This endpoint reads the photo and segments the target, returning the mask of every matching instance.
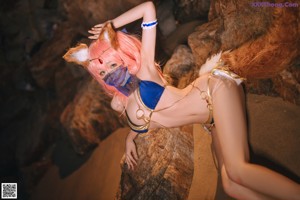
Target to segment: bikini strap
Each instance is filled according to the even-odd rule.
[[[203,124],[211,124],[213,121],[213,109],[212,100],[210,88],[209,82],[210,83],[211,76],[209,76],[207,80],[207,96],[206,100],[207,104],[207,107],[209,111],[209,115],[207,121]]]
[[[206,96],[205,98],[201,97],[206,100],[207,106],[209,113],[209,114],[208,118],[206,122],[202,124],[203,128],[210,134],[212,129],[213,128],[215,124],[214,125],[213,115],[212,95],[211,97],[210,83],[209,85],[211,77],[210,75],[207,80],[207,87]]]
[[[149,122],[142,125],[137,125],[133,123],[130,119],[126,110],[125,110],[127,121],[130,128],[134,131],[139,133],[143,133],[147,132],[150,125],[150,120]]]

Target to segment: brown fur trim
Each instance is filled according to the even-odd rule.
[[[70,48],[67,52],[63,57],[67,62],[73,62],[77,64],[84,66],[82,67],[87,67],[89,64],[88,55],[86,51],[86,57],[84,57],[80,60],[75,56],[80,50],[84,50],[88,51],[88,46],[85,44],[81,43],[76,46],[77,47]]]

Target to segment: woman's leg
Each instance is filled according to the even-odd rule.
[[[249,189],[280,199],[300,199],[300,185],[287,178],[282,175],[262,166],[251,164],[248,161],[249,150],[248,146],[244,99],[242,93],[242,89],[233,82],[224,80],[218,86],[218,88],[213,91],[213,102],[214,116],[216,127],[216,133],[213,137],[219,141],[220,153],[225,167],[224,169],[230,180]]]
[[[249,189],[230,180],[227,174],[226,169],[224,165],[220,147],[218,139],[215,137],[216,133],[217,135],[215,127],[212,130],[212,139],[214,152],[217,160],[218,171],[221,175],[223,188],[226,193],[230,196],[236,199],[241,199],[262,200],[273,200],[275,199]]]

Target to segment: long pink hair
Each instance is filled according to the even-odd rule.
[[[116,31],[116,39],[118,43],[118,47],[114,48],[111,41],[104,39],[99,39],[95,41],[90,44],[88,52],[90,59],[97,58],[100,56],[103,61],[101,64],[97,59],[91,61],[87,67],[87,69],[99,84],[100,83],[109,95],[116,95],[120,96],[123,102],[127,100],[127,97],[121,93],[114,87],[107,85],[102,79],[99,73],[101,69],[105,69],[104,63],[108,61],[112,61],[118,63],[123,62],[124,66],[128,68],[129,72],[132,74],[136,74],[140,68],[141,64],[140,52],[141,48],[141,41],[134,36],[126,34],[120,31]]]

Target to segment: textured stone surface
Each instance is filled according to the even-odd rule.
[[[262,161],[259,159],[264,158],[272,162],[271,163],[263,162],[267,166],[280,171],[288,176],[295,179],[299,182],[300,180],[300,158],[299,160],[300,149],[299,145],[300,141],[299,133],[300,127],[299,123],[300,119],[300,107],[291,103],[284,101],[280,98],[269,97],[262,95],[253,95],[248,95],[247,99],[249,126],[249,141],[253,151],[255,160]]]
[[[231,70],[240,75],[248,79],[259,78],[268,78],[273,77],[286,68],[293,64],[295,64],[299,54],[299,36],[297,30],[297,26],[299,26],[299,9],[297,8],[284,9],[280,8],[275,8],[272,13],[273,18],[272,23],[266,33],[254,40],[251,40],[245,43],[238,48],[230,52],[225,52],[222,56],[222,60],[229,65]]]
[[[300,73],[300,68],[299,66],[297,67],[292,67],[286,70],[282,71],[279,75],[272,79],[274,83],[274,87],[275,89],[279,94],[281,96],[285,99],[289,101],[298,105],[300,105],[300,81],[299,77]]]
[[[188,195],[193,175],[193,143],[192,126],[188,126],[181,129],[176,128],[170,129],[158,129],[149,131],[147,134],[138,136],[135,140],[137,147],[137,151],[139,156],[138,165],[134,171],[128,170],[127,166],[124,162],[124,156],[121,162],[122,172],[121,181],[117,195],[117,199],[151,199],[155,200],[162,199],[186,199]]]
[[[37,183],[50,161],[47,155],[51,154],[55,143],[62,137],[66,136],[66,130],[71,130],[71,128],[64,129],[59,119],[66,106],[72,103],[74,97],[83,85],[87,84],[86,78],[90,76],[78,67],[70,64],[66,64],[61,57],[65,53],[66,49],[80,41],[88,42],[86,37],[88,28],[106,18],[116,16],[121,12],[141,2],[132,0],[119,2],[119,3],[108,1],[92,1],[93,7],[87,7],[91,4],[84,1],[26,0],[1,2],[0,13],[0,26],[1,30],[0,37],[0,59],[1,73],[0,88],[1,96],[0,101],[1,117],[1,151],[0,176],[5,180],[12,182],[18,182],[21,188],[23,184],[30,187]],[[96,127],[94,132],[104,129],[105,133],[97,132],[95,140],[87,142],[87,137],[78,140],[80,135],[71,131],[67,133],[73,141],[78,142],[73,144],[78,152],[82,153],[90,147],[106,136],[109,130],[114,128],[113,123],[111,127],[102,128]],[[78,120],[79,116],[72,117],[69,111],[67,119]],[[92,122],[94,126],[98,126],[100,118]],[[75,129],[71,122],[65,120],[64,123],[69,123],[73,130]],[[74,7],[69,10],[64,9],[69,4]],[[90,9],[94,9],[95,16],[90,14]],[[24,191],[20,191],[20,199],[23,195]],[[93,117],[98,118],[96,110]],[[77,146],[82,141],[83,146]],[[99,110],[98,117],[102,116]],[[104,3],[106,6],[98,7]],[[85,137],[90,133],[84,133]]]
[[[206,19],[208,14],[210,3],[210,1],[208,0],[174,0],[176,6],[174,9],[174,13],[176,17],[177,20],[181,23],[185,23],[193,20]]]
[[[204,63],[207,58],[213,54],[217,53],[220,49],[221,44],[219,32],[222,32],[221,19],[218,18],[210,22],[204,24],[196,28],[195,32],[194,32],[190,35],[188,39],[188,43],[194,55],[196,68],[199,69],[202,64]]]
[[[173,12],[174,4],[173,0],[165,0],[163,1],[158,1],[156,5],[157,11],[156,9],[158,24],[158,26],[161,31],[162,36],[165,37],[166,37],[172,33],[177,27],[177,23]]]
[[[196,27],[206,22],[207,21],[201,20],[203,21],[198,20],[194,20],[183,24],[178,24],[175,30],[169,35],[167,37],[161,38],[161,47],[163,50],[167,55],[171,55],[173,54],[175,49],[180,45],[186,45],[187,43],[188,36],[192,33],[193,33]],[[161,29],[164,30],[164,27]]]
[[[196,57],[201,57],[196,60],[196,64],[199,68],[204,62],[207,57],[221,50],[225,51],[230,49],[234,49],[240,46],[247,41],[251,39],[254,39],[266,32],[272,21],[272,8],[260,8],[252,7],[247,0],[237,2],[232,0],[226,1],[214,0],[211,5],[210,12],[211,17],[209,22],[203,26],[199,26],[194,33],[189,36],[189,44],[192,49]]]
[[[158,180],[165,180],[164,177],[174,176],[172,180],[176,178],[179,185],[185,185],[190,178],[186,173],[179,179],[174,171],[173,161],[177,163],[188,162],[194,166],[193,181],[192,181],[188,199],[192,200],[213,199],[231,199],[224,196],[220,183],[216,191],[217,179],[217,175],[210,148],[211,136],[204,131],[200,125],[194,125],[194,143],[190,147],[189,142],[181,142],[177,145],[171,148],[172,140],[178,137],[171,135],[178,132],[176,131],[171,134],[164,131],[160,132],[137,139],[140,156],[139,166],[136,172],[128,171],[122,160],[123,184],[128,183],[130,187],[136,186],[135,192],[143,186],[139,184],[152,182],[146,186],[148,191],[154,187]],[[124,140],[130,128],[122,128],[112,134],[97,147],[89,159],[77,169],[66,177],[61,177],[59,171],[59,166],[53,165],[35,189],[32,198],[37,200],[68,199],[80,200],[85,198],[94,199],[114,199],[118,187],[121,174],[121,169],[119,163],[124,153],[125,144]],[[300,176],[299,149],[299,121],[300,115],[299,106],[294,105],[279,98],[270,97],[262,95],[255,95],[249,94],[247,103],[250,117],[250,140],[251,144],[255,150],[256,155],[262,154],[275,161],[267,166],[274,168],[276,162],[290,171],[294,173],[293,177],[297,180],[297,175]],[[70,149],[66,151],[65,144],[58,147],[58,156],[63,160],[68,167],[76,165],[76,159],[68,159],[73,156],[74,152]],[[169,192],[166,192],[161,189],[157,190],[165,194],[164,199],[187,199],[182,194],[177,197],[176,192],[180,191],[185,193],[186,189],[178,188],[177,184],[173,191],[168,187]],[[158,166],[168,174],[167,171],[172,172],[172,174],[158,176],[154,179],[150,180],[147,173],[159,172]],[[188,150],[185,149],[186,153],[173,153],[170,151],[184,145],[188,145]],[[190,148],[194,149],[194,164],[187,160],[183,155],[187,155],[191,157],[193,153]],[[160,161],[165,163],[173,154],[174,158],[167,169]],[[190,131],[185,131],[189,133],[179,133],[186,137],[190,137]],[[149,192],[146,200],[157,194]],[[292,175],[287,173],[282,168],[278,171],[286,175]],[[153,163],[146,165],[150,159]],[[140,144],[145,142],[145,148]],[[162,156],[157,158],[158,152]],[[174,195],[170,195],[170,191],[175,193]],[[123,185],[123,192],[126,189]],[[168,140],[169,136],[173,139]],[[169,141],[167,144],[163,141]],[[161,183],[165,185],[166,181]],[[163,148],[156,147],[159,145]],[[180,164],[178,167],[184,166]]]
[[[189,47],[185,45],[179,45],[175,50],[172,56],[165,65],[163,71],[165,77],[170,84],[179,88],[182,88],[189,84],[194,77],[192,77],[196,74],[198,74],[193,70],[195,70],[195,66],[194,59],[193,55]]]
[[[134,7],[134,6],[146,1],[147,0],[127,0],[125,1],[121,0],[117,0],[113,2],[109,0],[101,0],[89,1],[79,0],[75,1],[69,0],[62,0],[61,2],[62,6],[65,11],[69,21],[77,30],[87,35],[87,30],[94,25],[112,19],[116,17],[130,8]],[[82,26],[75,26],[79,24]]]
[[[126,124],[123,116],[119,116],[120,114],[113,110],[110,105],[111,98],[104,92],[96,81],[92,80],[86,83],[78,92],[73,101],[67,105],[61,116],[61,122],[69,135],[72,141],[74,147],[77,152],[83,154],[93,147],[94,145],[99,143],[99,141],[105,139],[107,136],[118,128]]]
[[[251,6],[250,1],[212,1],[210,9],[210,21],[203,25],[197,27],[196,31],[189,36],[188,41],[190,47],[193,53],[196,69],[199,69],[208,57],[220,51],[234,50],[222,57],[239,74],[248,76],[265,78],[272,77],[272,79],[262,80],[257,80],[249,79],[247,83],[247,91],[262,94],[267,94],[273,96],[280,96],[294,103],[299,104],[299,82],[295,74],[299,74],[299,41],[297,33],[297,29],[299,29],[299,8],[288,8],[256,7]],[[287,72],[278,73],[285,68]]]
[[[101,96],[101,89],[94,85],[89,88],[89,75],[83,70],[71,64],[66,64],[61,58],[66,49],[81,41],[86,42],[87,31],[92,25],[112,18],[131,7],[140,3],[141,0],[116,1],[102,0],[93,1],[71,0],[20,0],[1,2],[0,13],[1,18],[0,23],[1,30],[0,37],[0,65],[2,70],[0,75],[1,143],[1,158],[0,169],[1,177],[12,182],[18,182],[19,186],[27,185],[29,192],[47,169],[53,149],[59,138],[68,136],[77,152],[82,153],[90,149],[114,129],[121,125],[120,119],[108,109],[109,100]],[[183,71],[186,75],[172,84],[182,87],[193,80],[201,64],[213,53],[221,49],[237,49],[250,41],[256,41],[267,33],[272,24],[274,8],[253,8],[249,5],[249,1],[226,1],[214,0],[210,6],[209,23],[199,26],[188,40],[194,56],[195,67],[188,68],[184,60],[192,61],[188,49],[177,61],[185,63],[174,63],[175,69],[168,69],[175,77]],[[158,46],[163,44],[165,48],[161,48],[170,56],[178,44],[186,43],[186,38],[199,22],[190,20],[202,18],[202,7],[207,7],[207,1],[193,1],[178,1],[174,9],[181,12],[175,12],[174,18],[179,20],[178,27],[169,35],[165,43],[158,42]],[[294,65],[274,78],[255,82],[247,83],[247,91],[276,96],[281,96],[299,105],[299,60]],[[290,121],[289,116],[281,115],[287,118],[279,119],[285,124],[284,120]],[[181,188],[174,190],[175,197],[178,191],[187,191]],[[90,109],[94,110],[94,113],[84,114]],[[107,123],[113,127],[100,126],[104,123]],[[74,188],[66,191],[70,194],[74,192]],[[292,159],[286,163],[282,164],[290,166]],[[78,180],[73,179],[70,184],[71,189],[74,182]],[[285,40],[290,33],[286,29]],[[163,55],[163,51],[158,51],[157,55]],[[105,172],[106,166],[98,170]],[[270,136],[264,136],[267,143]],[[300,26],[295,25],[299,34]],[[272,159],[274,154],[267,153]],[[263,153],[271,150],[263,150],[259,149]],[[104,121],[111,116],[112,120]],[[172,26],[176,23],[172,18]],[[164,55],[159,61],[164,60]],[[277,122],[275,128],[281,122]],[[74,153],[74,157],[80,156]],[[285,22],[290,23],[292,19]],[[263,146],[268,144],[258,144]],[[294,172],[294,168],[289,168]],[[76,187],[81,188],[80,184]]]

